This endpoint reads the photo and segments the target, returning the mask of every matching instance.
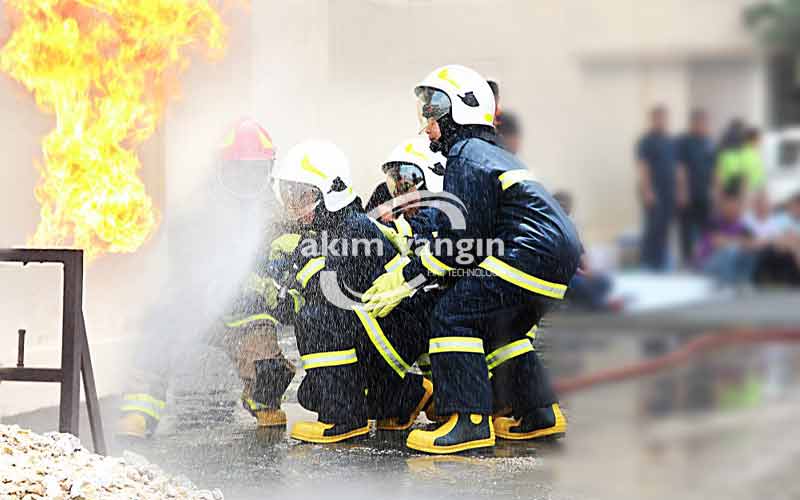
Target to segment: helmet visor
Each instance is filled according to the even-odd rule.
[[[427,125],[430,120],[438,120],[451,112],[451,102],[446,93],[440,90],[429,87],[421,87],[416,90],[416,94],[418,99],[418,115],[421,125]]]
[[[238,160],[227,160],[222,163],[218,170],[219,181],[221,185],[235,196],[243,198],[250,198],[257,197],[269,189],[270,183],[270,178],[273,165],[273,160],[254,160],[250,161]]]
[[[422,169],[416,165],[405,163],[393,163],[386,166],[385,170],[387,177],[387,186],[392,197],[397,197],[410,192],[420,190],[425,188],[425,178]]]
[[[281,203],[286,209],[290,217],[294,219],[299,219],[304,217],[311,213],[321,201],[322,195],[317,187],[307,184],[282,180],[278,180],[278,196]]]

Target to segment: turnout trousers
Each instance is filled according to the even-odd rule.
[[[439,414],[466,413],[491,414],[495,410],[511,408],[514,415],[522,415],[534,409],[548,406],[558,401],[544,368],[535,351],[531,342],[536,326],[552,301],[546,298],[519,287],[493,275],[476,275],[462,278],[445,292],[434,308],[431,319],[429,349],[435,393],[435,405]]]
[[[427,350],[427,315],[419,315],[415,308],[423,301],[431,308],[436,300],[423,294],[418,298],[407,299],[386,318],[373,318],[364,309],[357,306],[349,310],[326,304],[303,309],[296,323],[295,332],[302,361],[306,374],[298,390],[298,400],[303,407],[319,414],[319,420],[328,423],[362,422],[368,418],[379,419],[408,416],[423,396],[422,375],[407,372],[416,359]]]

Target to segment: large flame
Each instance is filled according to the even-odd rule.
[[[0,53],[0,68],[32,92],[40,109],[56,116],[55,128],[42,140],[43,162],[39,165],[41,176],[35,195],[41,205],[41,219],[30,244],[46,246],[70,246],[84,249],[89,259],[108,252],[133,252],[145,242],[157,226],[158,214],[137,172],[141,165],[135,149],[153,134],[163,114],[167,99],[177,93],[177,78],[188,66],[185,50],[198,42],[209,49],[209,55],[220,55],[224,49],[226,30],[216,9],[206,0],[6,0],[15,29]]]

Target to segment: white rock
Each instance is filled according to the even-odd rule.
[[[162,499],[173,498],[199,500],[224,500],[221,490],[199,490],[185,477],[172,478],[139,455],[127,451],[122,459],[96,455],[83,448],[77,438],[68,434],[52,433],[42,436],[15,426],[0,425],[0,500],[12,499],[17,500],[26,498],[33,499],[46,498],[56,500],[81,499],[131,499],[135,498]]]

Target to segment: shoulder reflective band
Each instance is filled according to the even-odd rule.
[[[535,341],[538,330],[538,325],[533,325],[530,330],[526,333],[526,337],[530,338],[530,339]]]
[[[432,338],[429,343],[429,354],[433,354],[449,352],[460,352],[484,354],[483,343],[482,339],[470,337],[439,337],[437,338]]]
[[[166,402],[143,393],[123,394],[123,402],[120,408],[120,412],[139,412],[151,417],[158,421],[161,417],[161,412],[166,406]]]
[[[413,237],[413,231],[410,225],[403,216],[399,216],[394,222],[399,234],[403,236],[409,237]]]
[[[405,266],[406,264],[410,262],[410,259],[399,254],[398,254],[388,262],[384,267],[387,272],[391,272],[401,268]]]
[[[528,274],[509,265],[493,256],[489,256],[478,266],[491,272],[502,279],[535,293],[557,299],[563,299],[567,289],[566,285],[547,281]]]
[[[525,338],[505,345],[493,351],[493,352],[486,356],[487,369],[492,370],[503,363],[518,356],[534,350],[534,349],[529,339]]]
[[[310,354],[301,356],[302,367],[306,370],[325,367],[339,366],[353,364],[358,361],[355,348],[347,350],[323,352]]]
[[[242,327],[254,322],[263,321],[268,321],[274,324],[278,324],[278,320],[271,315],[266,313],[261,313],[245,317],[245,318],[225,323],[225,326],[229,328],[237,328]]]
[[[535,180],[532,172],[526,169],[517,169],[508,171],[500,175],[499,179],[501,183],[501,189],[506,190],[511,187],[516,183],[528,180]]]
[[[325,267],[325,256],[310,259],[296,275],[296,280],[300,283],[303,288],[305,288],[312,277],[319,272]]]
[[[362,307],[354,306],[353,309],[360,320],[372,343],[386,362],[401,378],[405,377],[406,373],[410,368],[409,364],[405,362],[393,346],[385,336],[377,320],[371,316]]]
[[[447,265],[433,255],[430,251],[428,247],[424,247],[419,254],[423,266],[436,276],[443,276],[447,273],[455,269]]]

